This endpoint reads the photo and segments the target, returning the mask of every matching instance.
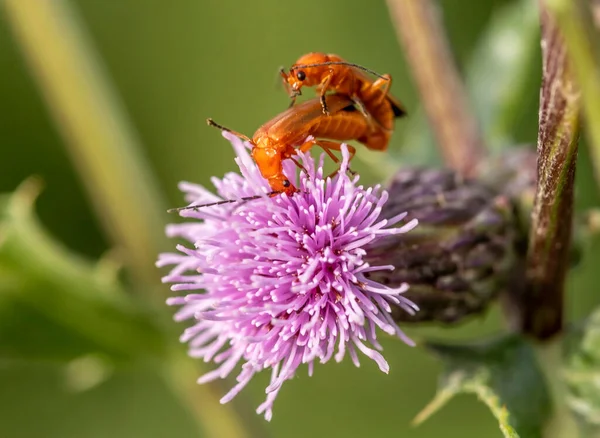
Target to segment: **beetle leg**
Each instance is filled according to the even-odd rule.
[[[298,167],[305,173],[307,174],[308,173],[305,167],[298,161],[294,158],[292,157],[288,158]]]
[[[373,120],[370,113],[367,111],[366,107],[362,101],[362,100],[355,96],[352,96],[351,99],[353,103],[361,114],[365,117],[368,123],[372,126],[373,124]]]
[[[296,101],[297,94],[296,96],[295,94],[290,96],[290,103],[288,107],[289,108],[293,107]]]
[[[316,141],[312,140],[305,143],[298,148],[303,152],[306,152],[311,149],[314,145],[321,147],[325,152],[336,164],[340,162],[339,158],[335,156],[332,151],[341,151],[341,143],[334,142],[330,141],[322,140]],[[349,163],[350,163],[356,153],[356,149],[352,145],[347,145],[348,150],[350,154]],[[332,177],[339,172],[339,167],[337,170],[331,173],[328,177]],[[353,175],[357,174],[348,167],[348,172]]]
[[[334,156],[332,150],[339,151],[341,152],[341,143],[334,142],[330,141],[319,141],[318,145],[330,156]],[[351,175],[355,175],[357,173],[351,169],[349,165],[353,158],[357,150],[351,145],[346,145],[350,155],[348,161],[348,166],[347,170]],[[339,167],[337,170],[331,173],[328,177],[332,177],[339,172]],[[339,160],[333,160],[337,163],[339,163]]]
[[[290,99],[290,101],[289,108],[293,107],[296,101],[296,99],[299,94],[298,92],[294,92],[294,91],[291,87],[288,81],[289,76],[290,75],[286,72],[284,67],[280,67],[279,71],[279,75],[281,76],[284,87]]]
[[[288,82],[288,72],[287,74],[284,67],[280,67],[279,71],[279,75],[281,76],[284,87],[289,96],[292,97],[292,91],[290,86]]]
[[[321,83],[319,87],[320,89],[320,100],[323,112],[326,116],[330,114],[327,107],[326,98],[326,94],[329,87],[329,85],[333,77],[333,70],[331,69],[328,71],[330,72]]]
[[[325,143],[325,141],[320,141],[318,142],[314,140],[311,140],[301,145],[298,149],[304,153],[308,151],[314,146],[318,146],[322,148],[329,156],[335,163],[339,163],[340,160],[333,153],[329,148],[323,146],[321,143]]]
[[[391,86],[391,76],[390,77],[387,73],[373,82],[372,86],[371,86],[373,90],[377,90],[381,91],[379,98],[376,102],[377,104],[381,104],[386,98],[388,94],[389,90]]]
[[[376,129],[376,125],[378,127],[382,127],[378,121],[374,120],[370,113],[368,112],[364,103],[362,99],[361,100],[355,92],[350,97],[353,103],[356,108],[366,119],[367,123],[371,129]],[[356,88],[356,79],[353,75],[351,78],[352,84],[350,89],[355,90]]]
[[[378,130],[382,129],[386,130],[376,118],[375,120],[367,110],[363,102],[357,97],[351,97],[351,100],[358,110],[365,118],[370,128]]]

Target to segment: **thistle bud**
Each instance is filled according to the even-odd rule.
[[[537,174],[537,151],[530,145],[516,146],[498,155],[482,161],[478,167],[477,172],[478,177],[481,182],[508,196],[517,210],[519,222],[522,230],[529,230],[530,222],[536,190]]]
[[[394,271],[379,271],[370,273],[371,279],[391,287],[405,283],[411,285],[405,296],[419,306],[420,310],[412,315],[397,310],[392,313],[397,322],[428,322],[456,323],[468,316],[481,313],[509,282],[512,268],[517,264],[516,245],[519,236],[514,208],[508,197],[475,180],[465,180],[453,171],[437,169],[403,169],[397,173],[389,188],[389,200],[383,208],[381,217],[392,217],[403,211],[409,212],[410,219],[417,219],[420,225],[410,233],[389,236],[366,249],[369,263],[373,265],[394,265]]]

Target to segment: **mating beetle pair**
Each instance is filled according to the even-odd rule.
[[[290,108],[261,126],[251,138],[217,124],[211,119],[206,120],[210,125],[231,133],[253,145],[252,155],[263,177],[268,181],[273,194],[286,193],[290,195],[298,191],[283,173],[283,160],[290,159],[301,167],[294,157],[298,150],[306,152],[316,145],[322,148],[335,162],[339,161],[332,151],[340,151],[342,141],[356,140],[370,149],[382,151],[386,150],[394,127],[394,119],[406,114],[401,102],[389,94],[392,78],[388,75],[380,75],[359,65],[350,63],[335,55],[318,53],[310,53],[300,58],[287,72],[282,68],[280,72],[291,99]],[[296,98],[305,86],[309,87],[316,86],[318,97],[294,106]],[[355,153],[355,148],[348,146],[351,160]],[[377,76],[377,80],[372,80],[367,73]],[[326,94],[332,90],[335,94]],[[306,141],[310,135],[313,139]]]

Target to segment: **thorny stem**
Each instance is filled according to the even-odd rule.
[[[564,282],[567,270],[571,237],[573,206],[573,191],[579,135],[579,93],[574,81],[573,73],[562,36],[553,18],[546,9],[545,0],[540,0],[543,67],[543,73],[540,103],[538,141],[538,184],[534,204],[526,265],[526,281],[522,295],[511,297],[516,301],[517,323],[520,331],[537,339],[546,339],[560,332],[563,325],[563,304]]]
[[[598,121],[600,117],[600,45],[597,41],[600,41],[600,0],[547,0],[547,8],[553,15],[563,34],[578,85],[581,89],[583,114],[586,120],[585,129],[588,140],[590,157],[595,170],[596,182],[600,187],[600,125]]]
[[[468,106],[466,91],[453,60],[444,32],[442,23],[435,6],[431,0],[386,0],[400,42],[404,48],[428,116],[429,120],[446,163],[463,175],[470,176],[483,155],[483,141],[478,128],[476,120]]]

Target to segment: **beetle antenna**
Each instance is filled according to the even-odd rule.
[[[168,213],[178,212],[180,211],[197,209],[225,204],[239,202],[244,202],[254,200],[263,197],[263,195],[253,195],[255,196],[244,197],[237,199],[224,200],[216,202],[204,204],[196,205],[192,205],[184,207],[174,208],[167,210]],[[272,191],[266,194],[268,196],[274,195],[280,193],[279,191]]]
[[[343,61],[331,61],[327,62],[310,64],[296,65],[291,67],[290,71],[302,68],[307,68],[323,66],[334,65],[343,65],[359,69],[378,77],[382,79],[389,80],[389,78],[374,71],[358,64],[351,63]]]
[[[208,125],[229,133],[233,134],[239,138],[248,142],[253,143],[252,139],[251,139],[245,135],[232,130],[221,125],[217,123],[212,119],[208,117],[207,122]]]

